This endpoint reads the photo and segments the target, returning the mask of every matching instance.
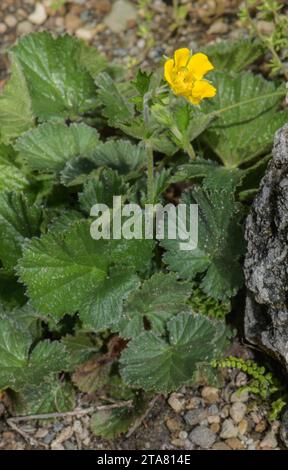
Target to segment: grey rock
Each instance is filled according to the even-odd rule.
[[[273,151],[273,157],[269,164],[246,222],[246,229],[247,251],[244,270],[248,292],[246,303],[245,320],[245,333],[248,340],[281,361],[288,371],[288,305],[287,301],[288,265],[288,244],[287,240],[288,218],[288,125],[286,125],[276,133]]]
[[[215,433],[211,431],[212,430],[205,426],[198,426],[190,433],[189,438],[191,442],[202,448],[207,449],[211,448],[215,442],[217,437]]]
[[[284,445],[288,448],[288,409],[287,407],[282,417],[279,434],[282,441]]]
[[[191,426],[194,426],[204,420],[207,416],[207,412],[206,410],[202,408],[198,408],[198,409],[188,411],[185,415],[184,418],[186,423]]]

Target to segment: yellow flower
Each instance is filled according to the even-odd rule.
[[[197,105],[205,98],[211,98],[215,96],[216,92],[216,88],[211,85],[208,81],[203,78],[206,73],[214,69],[214,68],[206,55],[202,53],[197,53],[192,56],[188,48],[183,48],[175,51],[174,55],[174,59],[169,59],[165,62],[164,69],[164,75],[165,79],[169,84],[175,94],[183,96],[191,102],[192,104]]]

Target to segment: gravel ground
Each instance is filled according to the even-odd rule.
[[[139,9],[137,0],[73,0],[68,2],[64,0],[0,0],[0,79],[6,78],[8,62],[4,52],[19,36],[35,31],[50,30],[56,33],[68,32],[94,45],[110,59],[117,63],[126,64],[128,68],[140,63],[146,65],[159,61],[163,54],[171,54],[175,47],[185,46],[194,49],[206,43],[220,38],[231,37],[240,37],[245,33],[237,19],[236,13],[241,0],[182,0],[182,4],[187,8],[187,17],[181,26],[176,27],[172,12],[172,7],[167,5],[162,0],[153,0],[149,8]]]
[[[149,413],[129,437],[125,436],[111,442],[105,441],[93,435],[89,428],[90,414],[85,412],[87,405],[84,398],[79,397],[78,404],[79,414],[47,420],[31,420],[16,422],[17,430],[10,427],[11,421],[3,405],[0,402],[0,412],[2,416],[0,423],[0,449],[22,450],[27,449],[40,449],[63,450],[86,449],[107,450],[136,449],[171,450],[176,449],[193,450],[197,449],[230,450],[279,450],[282,446],[278,436],[280,425],[279,421],[268,422],[266,404],[245,392],[241,394],[235,392],[248,381],[244,373],[229,369],[223,372],[224,385],[220,389],[208,386],[193,388],[185,387],[177,393],[173,393],[166,399],[161,396],[157,397]]]
[[[79,414],[47,420],[29,420],[18,422],[9,421],[9,415],[0,397],[0,449],[51,449],[55,450],[76,449],[169,449],[268,450],[280,448],[279,431],[280,423],[276,421],[271,424],[267,418],[266,404],[247,394],[235,395],[236,389],[247,381],[246,375],[233,370],[223,371],[223,386],[219,389],[211,387],[185,388],[167,398],[159,396],[148,414],[130,436],[108,442],[95,437],[89,429],[90,416],[84,409],[92,404],[87,402],[87,397],[78,396]],[[200,0],[196,1],[182,0],[187,9],[187,16],[184,24],[176,27],[172,15],[172,8],[159,0],[154,0],[148,10],[136,8],[137,1],[127,0],[75,0],[66,2],[59,0],[0,0],[0,88],[4,84],[9,66],[6,54],[7,49],[20,35],[48,29],[56,33],[69,32],[96,46],[112,61],[127,65],[131,70],[136,64],[149,65],[160,60],[163,54],[170,55],[175,48],[184,46],[196,49],[209,42],[228,37],[233,38],[241,37],[246,34],[237,19],[236,13],[241,0]],[[252,356],[247,349],[240,347],[242,357]]]

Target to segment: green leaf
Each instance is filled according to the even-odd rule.
[[[21,134],[34,126],[34,118],[31,106],[31,100],[28,91],[25,79],[18,61],[12,55],[11,77],[5,88],[3,93],[0,97],[0,136],[3,143],[8,143]]]
[[[129,191],[129,185],[124,182],[124,178],[118,174],[118,172],[106,167],[101,173],[99,179],[90,179],[84,184],[83,191],[79,195],[79,200],[81,209],[88,214],[90,214],[91,209],[94,204],[102,203],[107,205],[109,207],[113,207],[113,196],[122,196],[124,203]]]
[[[92,415],[90,424],[92,432],[97,436],[100,436],[106,439],[113,439],[129,430],[138,417],[143,414],[147,405],[147,401],[141,397],[136,397],[132,407],[124,406],[116,409],[108,410],[102,410],[98,411]]]
[[[92,354],[98,352],[102,344],[100,340],[96,337],[96,341],[93,341],[91,337],[84,333],[79,332],[74,335],[67,335],[60,341],[64,344],[69,360],[69,364],[72,370],[73,370],[75,366],[80,364],[86,361],[90,358]]]
[[[66,313],[71,314],[78,312],[86,327],[97,330],[101,330],[107,328],[118,320],[122,312],[122,303],[130,291],[138,286],[138,278],[135,273],[147,269],[150,265],[154,244],[153,240],[93,240],[90,234],[90,221],[82,221],[73,225],[61,235],[49,233],[39,239],[34,239],[25,247],[23,257],[19,264],[19,272],[21,281],[28,286],[28,294],[34,306],[44,313],[50,314],[56,319],[62,318]]]
[[[42,220],[42,211],[39,207],[30,204],[23,194],[11,192],[0,192],[0,258],[5,269],[11,270],[16,264],[22,253],[23,245],[25,240],[39,234],[40,225]]]
[[[127,140],[113,140],[99,144],[97,148],[89,158],[77,158],[68,162],[61,174],[62,183],[67,186],[71,186],[76,184],[83,183],[83,175],[88,175],[94,170],[100,167],[108,167],[113,170],[117,171],[121,175],[128,175],[131,173],[138,172],[146,163],[146,152],[143,146],[133,144]]]
[[[140,289],[132,293],[128,298],[124,308],[123,317],[118,324],[117,329],[123,337],[128,338],[137,336],[147,328],[147,324],[155,334],[161,334],[164,332],[166,323],[172,316],[183,311],[188,308],[185,302],[191,294],[191,284],[186,282],[179,282],[176,275],[173,273],[166,274],[162,273],[155,273],[149,280],[145,281]]]
[[[217,42],[211,45],[206,46],[203,51],[209,58],[209,59],[213,64],[216,70],[220,70],[227,73],[227,71],[239,72],[243,70],[248,66],[253,63],[264,54],[264,49],[260,40],[252,40],[250,37],[233,41],[230,40]]]
[[[142,98],[149,90],[151,79],[152,74],[147,72],[140,69],[139,69],[137,73],[136,78],[134,82],[132,82],[135,87],[140,95],[141,95]]]
[[[82,215],[80,212],[71,210],[66,210],[68,211],[64,211],[59,215],[52,219],[50,223],[48,225],[48,229],[49,233],[57,234],[61,234],[63,231],[67,229],[77,221],[79,221],[82,219]]]
[[[175,183],[187,180],[195,180],[202,179],[209,176],[213,176],[221,167],[214,161],[197,158],[196,160],[192,161],[188,164],[180,165],[182,166],[177,167],[176,172],[172,175],[170,179],[170,183]]]
[[[123,351],[120,362],[122,366],[121,373],[125,382],[134,387],[140,387],[146,390],[152,390],[163,393],[174,391],[183,385],[190,382],[199,363],[208,362],[223,353],[223,347],[228,346],[224,340],[226,326],[222,323],[214,322],[203,316],[186,313],[182,313],[171,319],[167,324],[168,332],[168,338],[164,339],[151,332],[145,332],[130,342],[127,349]]]
[[[97,75],[105,70],[108,66],[108,62],[105,56],[104,56],[98,51],[96,47],[89,46],[84,43],[81,43],[80,54],[79,60],[81,65],[86,68],[91,76],[95,79]]]
[[[199,187],[189,193],[184,193],[183,202],[187,204],[198,203],[198,248],[188,251],[180,251],[180,240],[163,240],[161,244],[167,251],[164,255],[164,260],[168,265],[170,269],[176,272],[184,279],[194,279],[198,274],[202,274],[201,287],[207,295],[217,299],[227,299],[235,294],[244,281],[241,267],[238,261],[243,252],[243,234],[239,223],[241,216],[241,206],[234,199],[235,186],[231,189],[231,179],[228,173],[228,178],[222,179],[221,187],[217,181],[213,184],[213,179],[204,181],[203,189]]]
[[[57,377],[53,378],[51,377],[48,383],[43,383],[36,387],[28,384],[22,389],[20,393],[9,392],[8,395],[12,400],[12,413],[18,415],[27,415],[60,412],[66,412],[75,409],[76,403],[76,397],[74,387],[68,382],[60,381]]]
[[[217,95],[213,99],[202,104],[202,109],[207,112],[219,111],[219,118],[203,133],[203,139],[219,157],[224,165],[228,167],[236,167],[266,152],[271,148],[275,132],[288,121],[288,111],[279,111],[279,106],[285,94],[285,86],[278,87],[272,82],[250,73],[244,73],[236,75],[230,75],[226,73],[215,72],[211,79],[217,90]]]
[[[143,146],[133,144],[127,140],[118,140],[114,141],[109,141],[99,146],[90,158],[94,162],[96,167],[107,166],[115,170],[124,175],[138,170],[146,164],[146,151]]]
[[[34,341],[39,339],[41,337],[42,331],[41,325],[41,321],[45,321],[47,319],[42,315],[38,313],[40,312],[35,311],[29,303],[22,306],[18,306],[6,313],[9,317],[9,319],[15,321],[19,327],[23,329],[24,332],[29,331],[30,334]]]
[[[48,122],[22,135],[17,141],[15,148],[20,153],[20,158],[24,159],[33,170],[57,172],[63,169],[68,160],[72,159],[80,155],[87,156],[93,152],[99,143],[99,135],[97,131],[83,123],[79,124],[73,124],[69,126],[61,122]]]
[[[20,390],[27,385],[40,385],[43,381],[48,380],[49,375],[64,370],[67,366],[65,350],[63,346],[57,341],[52,342],[48,340],[41,341],[31,350],[33,339],[28,330],[26,330],[15,321],[6,315],[1,314],[0,347],[0,389],[10,388],[16,391]]]
[[[100,101],[103,106],[103,114],[108,120],[108,122],[112,127],[115,126],[117,127],[119,123],[129,122],[133,120],[134,114],[134,107],[120,90],[115,82],[108,74],[103,72],[99,74],[96,78],[95,82],[98,87],[98,97]]]
[[[93,79],[83,65],[81,59],[83,48],[82,42],[68,35],[59,36],[55,39],[49,32],[38,32],[22,37],[12,49],[12,57],[17,59],[19,63],[27,84],[32,103],[32,108],[35,115],[42,120],[54,118],[66,118],[75,119],[79,115],[89,112],[95,107],[96,89]]]
[[[0,164],[0,191],[6,190],[11,191],[23,190],[27,187],[29,183],[27,179],[24,175],[16,166],[12,165],[4,165]]]

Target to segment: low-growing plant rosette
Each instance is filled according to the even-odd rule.
[[[104,404],[121,400],[121,408],[94,414],[91,424],[96,435],[112,438],[125,431],[145,410],[155,393],[166,394],[183,386],[196,384],[200,374],[208,382],[217,382],[217,371],[210,363],[224,358],[234,332],[225,320],[243,284],[242,260],[244,252],[243,221],[269,160],[274,133],[287,121],[288,113],[282,103],[286,92],[285,85],[272,82],[247,70],[259,56],[253,41],[243,40],[216,45],[192,55],[188,49],[177,49],[173,57],[150,72],[139,70],[131,81],[123,70],[117,69],[93,48],[68,35],[53,37],[48,31],[23,36],[10,50],[11,75],[0,98],[0,388],[9,399],[10,411],[18,415],[70,411],[75,405],[75,391],[101,396]],[[114,196],[121,196],[122,209],[133,203],[143,213],[146,204],[198,205],[198,243],[195,249],[181,250],[182,239],[132,238],[93,239],[91,235],[91,207],[101,203],[112,212]],[[126,215],[125,222],[133,223],[132,216]]]

